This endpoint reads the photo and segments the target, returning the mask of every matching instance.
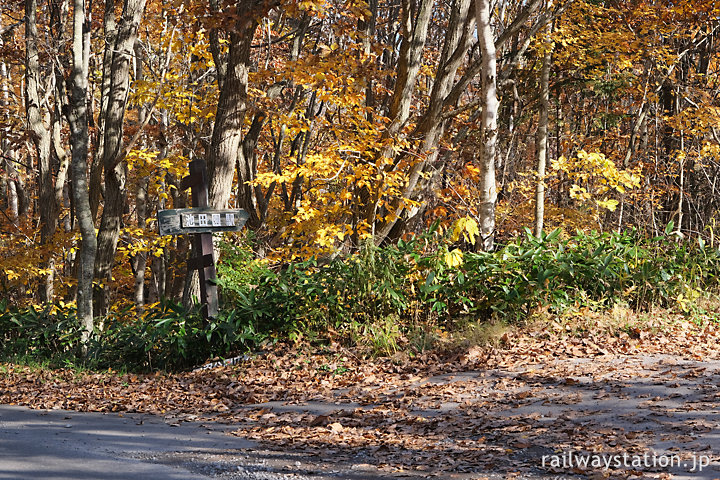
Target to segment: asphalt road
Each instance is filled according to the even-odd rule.
[[[178,480],[210,478],[197,471],[192,472],[179,465],[156,463],[146,459],[169,452],[225,452],[250,448],[252,444],[246,440],[187,424],[171,426],[160,418],[144,415],[127,415],[31,410],[25,408],[1,405],[0,410],[0,479],[35,479],[58,480],[101,479],[159,479]],[[137,458],[140,451],[145,459]]]
[[[196,480],[201,479],[252,480],[387,480],[391,478],[367,472],[350,465],[340,466],[298,454],[265,450],[248,440],[225,434],[221,424],[174,423],[158,416],[138,414],[109,414],[52,410],[33,410],[23,407],[0,405],[0,479],[27,480],[126,480]]]

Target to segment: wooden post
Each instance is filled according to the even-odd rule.
[[[196,256],[188,260],[188,272],[198,269],[200,286],[200,299],[203,317],[207,320],[217,317],[218,311],[218,298],[215,263],[214,264],[212,233],[195,233],[193,237],[193,245]],[[209,200],[208,195],[207,168],[204,160],[193,160],[189,166],[189,175],[182,179],[181,185],[183,189],[191,188],[191,206],[207,208]]]
[[[188,273],[198,269],[199,275],[202,313],[205,320],[215,318],[218,313],[218,295],[212,236],[213,232],[239,232],[250,216],[244,209],[209,209],[207,173],[205,160],[193,160],[189,166],[190,174],[181,180],[181,189],[191,188],[191,200],[192,208],[162,210],[158,211],[158,227],[160,235],[193,235],[193,250],[196,255],[188,260]]]

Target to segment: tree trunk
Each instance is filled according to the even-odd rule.
[[[88,52],[89,30],[87,35],[83,35],[83,27],[86,26],[83,0],[75,0],[73,18],[73,65],[71,74],[70,103],[67,114],[71,133],[71,175],[73,186],[72,190],[76,217],[80,228],[81,236],[80,250],[77,259],[77,313],[83,327],[83,340],[87,341],[94,328],[92,297],[93,269],[97,250],[97,244],[93,219],[90,209],[89,195],[87,181],[87,161],[89,140],[87,106],[88,65],[86,56]]]
[[[540,82],[540,99],[539,122],[537,130],[537,141],[536,145],[537,155],[537,175],[535,215],[535,226],[534,233],[536,237],[541,237],[544,223],[545,184],[544,182],[545,178],[548,146],[548,124],[549,102],[549,79],[552,55],[551,24],[547,25],[543,41],[545,51],[543,56],[543,60]],[[553,4],[549,1],[547,6],[548,10]]]
[[[41,243],[46,244],[51,241],[57,227],[57,208],[54,195],[54,185],[51,168],[51,131],[44,123],[39,90],[40,78],[37,21],[37,0],[25,0],[26,68],[25,97],[28,126],[38,157],[38,182],[39,198],[38,207],[40,215]],[[53,281],[53,267],[50,253],[47,259],[43,260],[43,266],[52,272],[45,277],[41,291],[41,299],[45,302],[51,302],[54,294]]]
[[[419,0],[419,5],[411,6],[411,0],[402,0],[402,35],[403,39],[400,48],[397,71],[397,78],[389,113],[391,124],[388,128],[390,134],[397,133],[409,117],[411,104],[416,81],[421,65],[421,60],[427,37],[428,28],[432,14],[432,0]]]
[[[222,54],[222,49],[220,43],[219,33],[217,28],[211,28],[209,34],[209,46],[217,71],[217,79],[218,89],[222,91],[227,65]],[[219,0],[209,0],[210,11],[214,14],[219,14],[220,9]]]
[[[258,229],[264,222],[267,209],[267,201],[259,186],[254,186],[250,184],[256,177],[258,165],[257,156],[257,146],[259,137],[267,116],[262,112],[258,112],[255,116],[249,130],[240,145],[236,171],[238,180],[237,197],[237,205],[247,211],[250,216],[247,223],[249,228]]]
[[[101,100],[100,111],[98,117],[98,133],[94,158],[91,168],[90,181],[90,205],[94,220],[98,211],[100,200],[103,169],[105,123],[106,119],[110,90],[112,66],[113,49],[109,47],[116,45],[117,27],[114,8],[116,3],[112,0],[106,0],[103,23],[105,47],[103,57],[103,71],[101,91]]]
[[[497,117],[499,106],[496,90],[497,66],[496,51],[492,29],[490,23],[490,0],[476,0],[476,14],[478,38],[482,55],[482,66],[481,70],[482,84],[481,90],[483,102],[481,121],[481,146],[479,166],[480,186],[479,227],[481,240],[477,245],[485,251],[491,251],[494,247],[495,223],[495,211],[497,196],[495,176],[495,159],[497,139]]]
[[[15,166],[16,156],[16,151],[9,148],[10,143],[4,134],[0,146],[1,152],[7,152],[5,157],[0,164],[4,163],[5,167],[4,180],[6,183],[2,186],[7,189],[6,205],[12,220],[17,220],[20,215],[20,205],[28,202],[22,202],[21,199],[24,195],[24,188]],[[0,61],[0,105],[6,113],[5,108],[10,105],[10,96],[9,87],[12,83],[8,67],[6,61]],[[0,36],[0,47],[3,47],[3,41]],[[5,112],[3,120],[9,119]]]
[[[13,163],[14,157],[14,152],[9,153],[10,158],[6,159],[6,172],[8,180],[7,189],[8,187],[8,192],[7,205],[12,219],[16,221],[19,217],[20,194],[21,190],[19,187],[20,183],[18,182],[19,177]]]
[[[127,194],[126,180],[127,168],[123,152],[123,125],[129,90],[130,68],[137,31],[145,5],[145,0],[125,0],[122,19],[119,24],[112,56],[112,64],[110,74],[110,86],[105,124],[102,164],[105,171],[105,198],[102,217],[98,234],[98,253],[95,263],[95,276],[100,281],[95,293],[95,308],[98,315],[104,315],[107,311],[108,289],[107,284],[110,280]],[[113,48],[110,44],[105,48]]]
[[[207,160],[209,183],[209,197],[211,208],[226,208],[231,192],[231,188],[242,137],[242,130],[247,109],[248,74],[250,59],[250,48],[253,36],[258,24],[254,19],[244,19],[239,22],[238,29],[230,34],[230,44],[226,72],[219,98],[215,123]],[[241,208],[249,207],[249,211],[254,210],[251,205],[237,205]]]
[[[410,1],[403,1],[401,25],[403,40],[401,44],[397,68],[398,72],[389,112],[391,122],[384,135],[388,138],[398,134],[409,118],[413,96],[421,64],[420,60],[426,43],[433,2],[428,0],[421,0],[417,8],[417,13],[414,17]],[[467,16],[469,1],[453,2],[452,15],[443,50],[442,62],[438,69],[429,106],[417,129],[426,136],[422,153],[427,153],[436,147],[442,128],[440,114],[447,91],[451,86],[461,58],[454,59],[455,49]],[[372,196],[367,192],[361,191],[360,195],[365,206],[364,218],[372,228],[375,243],[379,245],[386,239],[395,226],[402,212],[399,199],[393,203],[394,219],[386,222],[376,229],[376,220],[381,186],[378,186]],[[408,197],[414,192],[423,170],[428,162],[428,158],[414,164],[409,172],[407,184],[404,189],[404,196]],[[388,157],[393,155],[392,149],[388,147],[381,155]],[[438,152],[431,152],[429,156],[431,161]]]
[[[4,196],[5,204],[13,220],[17,220],[18,216],[18,201],[17,190],[14,182],[11,177],[11,158],[2,158],[0,164],[5,164],[4,174],[3,175],[0,195]],[[3,121],[7,121],[8,116],[6,112],[6,108],[9,104],[9,91],[10,77],[6,62],[0,59],[0,105],[3,111]],[[7,153],[9,142],[4,134],[0,142],[0,150]],[[2,38],[0,35],[0,47],[5,46]],[[0,29],[2,29],[2,19],[0,19]]]
[[[145,278],[148,256],[148,252],[144,251],[139,251],[132,259],[134,274],[134,298],[136,307],[138,314],[144,313],[145,299]],[[148,208],[147,193],[149,186],[149,177],[138,178],[138,183],[136,193],[136,205],[135,205],[137,224],[138,228],[142,229],[146,228],[146,222],[148,214]],[[142,46],[140,42],[136,42],[134,46],[135,58],[134,64],[135,78],[138,82],[144,80],[144,74],[143,65],[144,55]],[[149,105],[144,105],[140,107],[138,119],[140,124],[144,124],[149,114]]]

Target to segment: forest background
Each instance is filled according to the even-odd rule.
[[[98,344],[136,345],[138,364],[153,363],[150,353],[169,350],[154,365],[223,354],[281,331],[295,338],[308,334],[368,339],[374,350],[392,351],[410,335],[418,348],[472,322],[525,317],[538,309],[575,313],[622,304],[639,311],[654,305],[697,312],[699,301],[716,289],[720,260],[715,238],[720,168],[718,42],[720,2],[647,0],[371,0],[127,1],[29,0],[4,2],[0,11],[0,248],[5,344],[21,341],[17,351],[71,352],[94,337]],[[159,237],[156,221],[157,210],[190,205],[179,183],[195,158],[207,161],[211,206],[244,208],[250,215],[245,235],[217,238],[221,290],[226,307],[220,319],[209,324],[190,320],[194,286],[185,263],[191,245],[187,237]]]

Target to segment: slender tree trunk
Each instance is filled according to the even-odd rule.
[[[137,311],[140,315],[144,310],[145,302],[145,276],[148,256],[148,252],[144,251],[139,251],[132,259],[135,277],[134,282],[134,298]],[[147,191],[149,187],[149,177],[139,178],[136,193],[136,204],[135,206],[138,228],[144,229],[146,225],[148,205],[147,202]],[[144,80],[144,74],[143,65],[144,55],[142,45],[137,40],[134,46],[135,58],[134,64],[135,78],[138,82]],[[141,125],[146,121],[146,117],[150,114],[148,105],[142,105],[140,109],[138,121]]]
[[[388,129],[390,134],[397,133],[409,117],[415,84],[421,65],[422,53],[426,42],[429,23],[432,16],[432,8],[433,2],[429,0],[420,0],[416,6],[409,0],[402,0],[402,34],[403,40],[400,47],[395,88],[390,107],[389,115],[392,121]]]
[[[138,313],[143,313],[145,302],[145,273],[147,265],[148,252],[144,251],[136,253],[133,260],[135,273],[134,288],[134,298]],[[137,223],[140,228],[145,228],[147,216],[147,190],[149,186],[149,179],[145,178],[139,180],[136,195],[136,205]]]
[[[551,23],[549,23],[546,28],[543,42],[545,50],[543,57],[543,61],[540,82],[541,86],[539,119],[536,148],[537,152],[537,175],[535,215],[535,226],[534,233],[536,237],[541,237],[544,223],[545,189],[545,179],[548,145],[549,88],[549,78],[552,58]],[[553,4],[549,1],[547,6],[548,10]]]
[[[7,190],[8,188],[7,199],[7,205],[12,219],[17,220],[19,216],[19,201],[17,176],[17,172],[14,168],[11,157],[11,159],[6,160]]]
[[[90,182],[90,202],[93,218],[96,218],[100,202],[103,169],[104,145],[104,139],[105,125],[109,100],[113,55],[113,47],[115,46],[117,33],[117,27],[115,15],[115,4],[114,0],[106,0],[105,4],[104,19],[103,25],[104,29],[104,37],[105,47],[103,57],[103,74],[102,78],[100,111],[98,117],[98,134],[96,140],[96,145],[94,159],[91,167]]]
[[[105,198],[102,217],[98,234],[98,253],[95,263],[95,275],[99,282],[95,292],[95,306],[98,316],[107,313],[108,288],[106,284],[110,281],[127,195],[126,179],[127,169],[123,149],[123,124],[129,91],[130,68],[137,31],[145,5],[145,0],[125,0],[122,19],[119,24],[114,48],[109,45],[105,48],[113,48],[110,84],[104,134],[103,155],[102,161],[105,172]]]
[[[8,207],[14,221],[26,214],[29,207],[29,203],[24,183],[15,165],[17,155],[17,151],[11,150],[6,159],[6,163],[8,179]]]
[[[66,151],[62,145],[61,131],[62,129],[61,114],[59,111],[55,113],[57,117],[53,123],[53,130],[52,134],[53,140],[53,150],[58,160],[59,164],[54,187],[54,200],[59,210],[61,205],[63,205],[64,195],[67,178],[70,165],[70,159]]]
[[[8,149],[9,143],[7,138],[4,134],[0,146],[3,152],[7,152],[6,156],[3,160],[5,165],[5,173],[7,180],[7,207],[12,219],[16,220],[27,212],[28,204],[29,204],[25,190],[24,183],[16,167],[17,159],[17,149]],[[5,61],[0,61],[0,75],[1,93],[0,102],[2,102],[2,106],[6,107],[10,105],[10,94],[9,87],[12,83],[10,71]],[[5,112],[5,120],[8,119],[7,109]],[[4,45],[1,37],[0,39],[0,46]]]
[[[476,0],[476,14],[478,38],[482,55],[482,66],[481,70],[482,84],[481,88],[483,103],[481,119],[481,146],[479,166],[480,174],[480,182],[479,226],[481,241],[477,244],[482,250],[489,251],[494,248],[495,222],[495,211],[497,196],[495,173],[495,159],[497,139],[497,118],[499,106],[496,90],[497,66],[496,51],[492,29],[490,22],[490,0]]]
[[[210,43],[209,44],[211,52],[217,71],[217,79],[218,89],[222,91],[225,76],[226,74],[227,63],[225,61],[221,52],[222,51],[220,43],[219,33],[217,28],[211,28],[209,34]],[[210,11],[214,14],[219,14],[220,9],[219,0],[209,0]]]
[[[40,91],[40,73],[37,22],[37,0],[26,0],[25,4],[26,66],[25,97],[28,125],[37,154],[39,171],[38,180],[39,200],[38,207],[40,214],[41,236],[41,244],[50,243],[57,227],[57,208],[54,195],[54,184],[52,176],[51,147],[51,131],[45,124],[41,108]],[[54,278],[51,252],[42,264],[51,272],[45,277],[41,294],[41,299],[46,302],[51,302],[54,294],[53,282]]]
[[[434,162],[438,155],[437,147],[444,128],[444,121],[441,116],[445,102],[452,89],[457,71],[466,55],[471,39],[468,15],[472,4],[471,0],[459,0],[452,3],[451,14],[439,65],[432,88],[428,107],[420,120],[413,136],[424,138],[421,157],[425,159],[417,162],[409,169],[407,182],[403,191],[403,197],[414,197],[415,192],[420,189],[419,184],[423,172],[428,164]],[[418,14],[413,18],[409,2],[403,2],[403,42],[401,46],[397,80],[390,109],[391,123],[387,130],[387,135],[396,135],[408,119],[420,65],[417,59],[421,58],[426,41],[428,28],[432,12],[432,2],[422,1],[418,7]],[[376,220],[381,186],[377,187],[372,197],[363,192],[363,197],[367,197],[364,216],[375,236],[375,243],[380,244],[392,233],[402,230],[395,227],[403,211],[398,198],[394,203],[394,219],[386,222],[376,229]],[[421,211],[422,206],[406,213],[405,217],[411,217]],[[392,153],[390,148],[382,154],[389,157]]]
[[[0,159],[0,164],[5,164],[5,167],[1,185],[2,191],[0,195],[4,196],[5,204],[8,209],[13,220],[17,220],[18,216],[17,210],[18,204],[17,190],[11,176],[10,170],[11,166],[11,158]],[[3,112],[3,121],[7,121],[8,117],[6,108],[9,104],[9,91],[10,77],[6,62],[0,59],[0,106]],[[0,143],[0,148],[2,152],[7,152],[9,142],[4,134]],[[0,35],[0,47],[5,46],[2,38]],[[2,19],[0,19],[0,29],[2,29]]]
[[[254,186],[250,184],[256,177],[258,165],[257,158],[257,146],[259,137],[267,117],[264,112],[258,112],[255,116],[251,126],[240,145],[236,171],[238,180],[237,197],[237,204],[249,213],[248,228],[258,229],[264,222],[264,212],[267,208],[267,201],[259,186]]]
[[[17,220],[19,216],[20,197],[22,194],[22,184],[15,166],[16,154],[15,150],[10,150],[7,137],[3,134],[0,146],[1,151],[6,153],[7,157],[1,160],[5,165],[4,179],[5,184],[2,186],[6,189],[6,205],[10,215],[13,220]],[[3,120],[7,121],[8,117],[6,107],[10,105],[10,96],[9,87],[11,80],[9,70],[5,61],[0,61],[0,104],[3,108]],[[3,46],[3,41],[0,36],[0,47]]]
[[[680,134],[680,154],[678,154],[679,172],[679,180],[678,178],[679,185],[678,200],[677,207],[673,216],[676,218],[676,228],[674,232],[678,239],[683,237],[682,231],[683,215],[683,202],[685,194],[686,185],[685,176],[685,158],[683,153],[684,151],[684,137],[681,129]]]
[[[73,186],[72,190],[76,217],[80,228],[81,236],[80,250],[77,259],[77,313],[84,330],[82,340],[87,341],[94,328],[92,297],[93,269],[97,250],[97,244],[93,219],[90,208],[87,178],[87,161],[89,140],[87,102],[88,62],[86,58],[88,37],[83,34],[83,27],[87,27],[83,0],[74,0],[73,25],[73,62],[71,75],[70,102],[68,113],[71,135],[71,173]]]

